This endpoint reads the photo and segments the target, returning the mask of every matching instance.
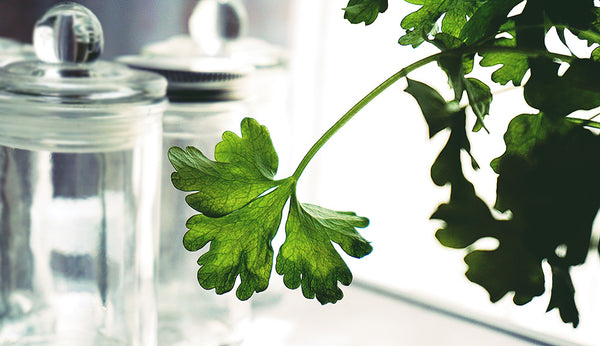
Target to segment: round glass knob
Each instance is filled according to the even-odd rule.
[[[73,62],[91,62],[99,57],[103,49],[104,40],[102,28],[98,19],[90,10],[79,4],[67,2],[56,5],[45,13],[35,26],[33,36],[33,44],[37,57],[42,61],[50,63]]]
[[[217,55],[228,41],[233,41],[245,35],[247,27],[247,15],[245,7],[241,0],[199,0],[190,18],[188,23],[190,35],[199,47],[208,55]]]

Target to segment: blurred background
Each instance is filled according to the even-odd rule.
[[[104,1],[82,0],[76,2],[84,5],[94,12],[102,23],[106,39],[104,57],[110,59],[121,55],[138,53],[144,45],[168,38],[174,35],[188,32],[187,21],[197,2],[196,0],[173,0],[169,1],[149,0],[120,1],[114,0]],[[245,0],[245,4],[249,14],[249,32],[251,36],[262,37],[275,44],[288,46],[290,42],[288,27],[292,1],[279,1],[275,0],[257,1]],[[33,27],[38,18],[49,8],[60,1],[42,0],[0,0],[0,13],[2,17],[0,24],[0,37],[12,38],[22,42],[31,42]]]
[[[253,297],[255,323],[245,343],[249,345],[526,345],[534,344],[600,345],[596,332],[600,317],[598,256],[590,256],[587,263],[573,272],[581,323],[577,329],[562,323],[556,310],[545,314],[549,293],[522,307],[514,306],[509,295],[496,304],[490,303],[488,293],[465,279],[464,251],[443,248],[433,237],[439,224],[428,219],[438,204],[448,199],[449,190],[435,187],[429,177],[429,168],[446,140],[442,135],[428,141],[427,129],[416,103],[404,92],[405,82],[401,81],[372,102],[319,152],[299,183],[299,199],[336,210],[351,210],[370,219],[371,225],[361,232],[373,244],[374,252],[361,260],[344,257],[354,274],[353,286],[343,289],[347,297],[334,305],[321,306],[302,297],[301,292],[283,289],[280,276],[274,274],[268,291]],[[342,18],[347,0],[245,0],[249,23],[249,35],[286,49],[288,56],[286,92],[275,95],[286,99],[279,116],[287,125],[272,137],[281,159],[280,175],[287,176],[318,137],[354,104],[386,78],[408,64],[435,52],[430,46],[416,50],[396,44],[401,34],[400,19],[418,7],[402,1],[390,1],[389,8],[372,26],[352,25]],[[126,54],[137,54],[146,45],[188,32],[187,22],[197,0],[82,1],[78,2],[90,8],[102,23],[105,34],[105,59],[113,59]],[[527,111],[527,106],[521,102],[522,89],[497,89],[488,126],[494,130],[490,135],[479,133],[472,136],[474,154],[483,165],[481,173],[472,178],[483,198],[492,206],[495,192],[495,176],[486,163],[503,152],[501,138],[507,119],[501,115]],[[0,0],[0,36],[30,43],[34,22],[56,1],[28,0]],[[450,96],[445,77],[434,65],[414,73],[413,79],[431,81],[446,96]],[[277,236],[274,249],[284,240]]]

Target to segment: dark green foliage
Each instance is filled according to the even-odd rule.
[[[592,60],[578,60],[571,61],[569,68],[562,76],[558,76],[558,64],[549,64],[548,73],[534,73],[525,86],[524,94],[526,102],[531,106],[549,115],[564,116],[578,110],[588,110],[600,106],[600,83],[598,83],[598,76],[600,76],[600,63]]]
[[[466,90],[470,108],[477,117],[474,132],[482,128],[492,100],[490,88],[482,82],[465,76],[466,72],[461,67],[466,52],[479,52],[482,66],[500,66],[491,75],[493,82],[520,85],[529,70],[531,74],[524,87],[524,98],[529,105],[539,110],[539,114],[524,114],[513,118],[505,135],[506,152],[490,164],[498,174],[496,207],[500,212],[510,212],[509,220],[498,220],[493,217],[488,207],[475,193],[473,185],[464,177],[460,151],[469,152],[470,146],[464,126],[465,111],[448,112],[448,104],[429,86],[409,80],[406,91],[416,98],[428,123],[431,137],[445,128],[450,131],[449,139],[432,166],[431,177],[436,185],[451,185],[450,201],[439,206],[432,218],[445,221],[445,226],[435,234],[444,246],[469,249],[464,261],[468,264],[467,278],[485,288],[493,302],[514,291],[514,303],[521,305],[544,293],[544,276],[541,265],[545,260],[552,269],[552,291],[548,310],[558,309],[563,320],[577,326],[579,318],[574,298],[575,290],[569,274],[570,267],[584,262],[589,250],[593,221],[600,207],[600,188],[593,182],[600,167],[600,159],[596,154],[600,148],[599,137],[583,127],[592,123],[565,118],[576,111],[593,109],[600,106],[600,88],[597,81],[600,71],[597,49],[589,60],[574,56],[561,59],[569,68],[560,72],[557,60],[545,52],[544,36],[554,26],[565,44],[564,30],[570,30],[590,43],[598,43],[598,11],[591,0],[565,1],[528,1],[522,13],[510,18],[506,16],[519,1],[504,1],[462,2],[462,7],[451,8],[452,1],[414,1],[423,7],[403,19],[402,24],[409,31],[400,40],[401,44],[417,45],[427,40],[446,53],[439,56],[438,63],[448,76],[458,103]],[[431,24],[449,10],[469,15],[467,22],[443,19],[438,29]],[[500,243],[495,250],[478,250],[471,247],[478,239],[494,238]]]

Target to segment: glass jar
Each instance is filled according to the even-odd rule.
[[[9,64],[0,69],[0,345],[156,345],[155,277],[160,183],[161,115],[165,107],[166,80],[159,75],[132,70],[122,65],[95,60],[103,47],[102,30],[96,17],[86,8],[77,4],[63,2],[49,10],[37,23],[34,32],[34,48],[41,61],[25,61]]]
[[[164,115],[163,126],[161,213],[158,289],[158,337],[160,345],[238,345],[243,338],[243,331],[250,317],[250,303],[238,301],[234,293],[217,296],[214,292],[202,290],[196,279],[198,252],[187,252],[182,243],[186,221],[196,212],[185,203],[185,193],[174,188],[170,179],[173,168],[167,158],[168,149],[174,146],[184,147],[193,145],[214,160],[214,149],[224,131],[238,128],[241,121],[248,113],[248,108],[239,86],[252,70],[250,66],[233,64],[228,59],[212,58],[200,64],[204,69],[187,67],[184,60],[137,57],[124,57],[120,60],[138,68],[161,72],[169,81],[168,93],[169,105]]]
[[[233,291],[222,295],[202,289],[197,281],[197,260],[207,248],[191,253],[183,248],[182,240],[186,231],[185,222],[196,213],[185,201],[186,192],[178,191],[171,183],[171,175],[174,170],[167,157],[168,148],[193,146],[201,150],[207,157],[214,159],[214,149],[225,131],[239,131],[243,117],[253,117],[263,124],[279,128],[286,121],[284,103],[286,94],[284,69],[285,57],[281,50],[257,39],[245,37],[246,16],[242,1],[237,0],[199,0],[189,21],[190,35],[181,35],[143,47],[141,55],[119,57],[119,61],[135,68],[159,73],[167,78],[169,104],[163,119],[163,156],[158,298],[159,306],[159,345],[232,345],[241,343],[251,326],[251,301],[240,302]],[[282,131],[273,131],[278,134],[285,135]]]

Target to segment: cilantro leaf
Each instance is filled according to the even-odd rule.
[[[272,270],[274,253],[271,243],[281,225],[283,210],[288,200],[292,198],[286,229],[287,238],[280,250],[277,259],[277,272],[283,275],[287,286],[297,288],[301,281],[303,294],[309,298],[316,297],[323,304],[341,299],[342,294],[337,285],[338,280],[345,285],[349,285],[352,278],[350,270],[332,245],[332,241],[340,245],[343,250],[353,257],[363,257],[372,251],[371,245],[358,234],[354,227],[366,227],[369,220],[349,212],[337,212],[313,205],[300,203],[296,200],[295,193],[297,177],[293,176],[280,180],[273,180],[278,164],[278,159],[266,128],[249,117],[241,122],[241,137],[231,132],[223,133],[223,140],[215,147],[215,161],[210,160],[197,149],[189,146],[186,150],[176,147],[170,148],[169,157],[176,171],[172,175],[173,184],[181,190],[195,192],[185,197],[188,204],[202,214],[192,216],[186,223],[188,229],[183,240],[185,248],[190,251],[200,250],[210,243],[209,248],[198,259],[199,268],[196,279],[204,289],[214,289],[218,295],[233,290],[238,275],[241,281],[236,291],[237,298],[244,300],[267,288]]]
[[[447,74],[449,83],[454,91],[456,101],[459,102],[462,96],[464,89],[464,75],[470,72],[473,66],[473,55],[465,56],[462,54],[451,54],[449,53],[441,56],[437,59],[438,64],[443,71]],[[455,49],[464,46],[463,42],[458,38],[446,33],[440,32],[433,39],[429,41],[443,52],[451,49]]]
[[[600,87],[598,85],[596,76],[600,75],[600,63],[590,60],[575,60],[570,63],[569,69],[561,76],[558,75],[559,64],[549,64],[549,73],[532,73],[531,77],[524,87],[524,95],[525,99],[529,105],[538,109],[547,114],[553,114],[557,116],[564,116],[578,110],[588,110],[600,106]]]
[[[535,115],[523,114],[512,120],[505,136],[506,150],[504,154],[492,162],[492,167],[498,174],[496,208],[501,211],[510,210],[514,219],[527,229],[531,250],[544,257],[554,258],[557,246],[564,244],[568,250],[562,261],[570,265],[582,264],[588,251],[593,221],[600,207],[600,187],[588,182],[595,180],[595,174],[600,168],[600,159],[592,158],[587,154],[600,149],[600,137],[564,118],[554,118],[539,114]]]
[[[236,294],[239,299],[246,300],[255,292],[260,292],[267,288],[271,272],[273,259],[273,250],[271,242],[277,231],[281,222],[282,210],[289,196],[291,184],[285,183],[272,191],[252,201],[244,207],[222,217],[214,218],[204,215],[196,215],[190,218],[186,225],[189,229],[184,238],[184,245],[188,251],[197,251],[211,241],[210,249],[199,257],[198,262],[200,266],[197,275],[198,281],[204,289],[214,289],[218,295],[230,291],[234,286],[237,276],[241,277],[241,282],[237,289]]]
[[[583,263],[589,251],[593,221],[600,207],[600,187],[589,182],[594,181],[596,173],[600,168],[600,160],[587,154],[600,149],[600,137],[564,118],[549,117],[543,114],[523,114],[512,120],[505,136],[506,152],[491,163],[498,175],[496,208],[502,211],[510,210],[512,214],[511,222],[518,226],[521,231],[520,237],[523,247],[532,255],[540,259],[547,258],[553,269],[553,280],[552,297],[548,309],[558,308],[562,317],[565,322],[578,323],[578,317],[573,298],[574,290],[569,288],[571,284],[568,275],[568,267]],[[557,254],[558,247],[564,247],[564,254]]]
[[[564,25],[577,29],[582,30],[589,29],[596,18],[595,13],[596,8],[593,0],[571,0],[567,4],[562,1],[552,0],[554,1],[544,1],[543,5],[545,13],[552,23]]]
[[[465,179],[462,171],[455,174],[455,179],[451,185],[451,197],[449,203],[441,204],[430,218],[444,221],[445,225],[436,232],[435,236],[442,245],[453,248],[467,248],[467,253],[464,259],[469,268],[465,274],[468,279],[486,289],[492,302],[496,302],[511,291],[515,293],[513,299],[516,304],[524,304],[528,302],[534,297],[544,293],[544,279],[541,263],[541,259],[533,254],[525,247],[521,238],[522,233],[515,222],[496,220],[492,215],[487,205],[476,195],[472,184]],[[477,241],[477,240],[490,237],[499,240],[499,247],[493,250],[481,250],[469,247]]]
[[[475,250],[468,253],[464,259],[469,268],[465,274],[469,280],[482,286],[489,292],[491,302],[497,301],[510,292],[514,292],[513,302],[518,305],[523,305],[529,302],[535,297],[544,294],[544,277],[541,265],[542,261],[527,248],[523,246],[518,229],[513,228],[511,223],[506,223],[503,228],[506,232],[512,230],[499,239],[500,244],[496,250]]]
[[[521,229],[518,223],[495,220],[486,204],[476,196],[473,186],[465,177],[462,169],[461,154],[463,150],[470,154],[470,144],[466,133],[464,109],[453,110],[446,105],[442,97],[432,88],[422,83],[410,80],[406,91],[413,95],[419,104],[430,128],[430,135],[434,135],[445,128],[451,130],[448,141],[431,167],[431,178],[439,186],[449,184],[451,188],[451,197],[449,203],[440,205],[431,218],[445,221],[446,226],[436,232],[436,236],[443,245],[456,248],[468,247],[480,238],[491,237],[500,240],[500,246],[494,250],[470,250],[464,259],[469,268],[466,274],[468,279],[484,287],[489,292],[491,301],[497,301],[509,292],[515,292],[514,301],[521,305],[544,292],[544,279],[541,267],[541,258],[531,253],[521,240]],[[477,168],[475,160],[471,157],[472,167]]]
[[[372,24],[377,18],[379,13],[382,13],[386,11],[388,7],[388,0],[349,0],[348,4],[343,10],[345,11],[344,15],[344,19],[346,19],[353,24],[357,24],[363,22],[367,25]]]
[[[436,185],[441,186],[454,181],[458,181],[462,174],[460,159],[460,153],[463,149],[470,155],[470,144],[466,133],[465,126],[466,117],[464,109],[456,109],[451,105],[446,103],[442,96],[434,89],[423,83],[416,81],[407,78],[408,86],[405,91],[413,96],[417,101],[428,125],[430,138],[444,129],[450,129],[451,132],[447,143],[438,156],[431,168],[431,175],[432,179]],[[472,165],[476,170],[479,166],[471,155]]]
[[[343,292],[337,287],[337,280],[344,285],[349,285],[352,279],[352,274],[342,259],[333,247],[332,242],[339,244],[343,250],[351,256],[359,258],[369,254],[372,250],[371,245],[356,231],[356,227],[362,228],[368,226],[368,219],[357,216],[352,212],[337,212],[313,205],[299,203],[295,196],[291,197],[290,212],[286,225],[286,239],[281,248],[277,257],[276,272],[283,276],[285,285],[291,289],[295,289],[302,285],[302,292],[306,298],[315,298],[322,303],[335,302],[343,297]]]
[[[475,0],[409,0],[408,2],[418,5],[423,5],[420,9],[404,17],[400,25],[406,30],[406,34],[399,39],[400,45],[410,45],[417,47],[426,40],[428,35],[432,32],[438,20],[443,16],[440,31],[449,34],[453,36],[458,37],[468,18],[471,17],[479,5],[479,1]]]
[[[598,47],[594,49],[591,54],[591,58],[593,61],[600,62],[600,47]]]
[[[462,28],[459,37],[466,45],[472,45],[484,40],[487,40],[494,37],[498,32],[503,24],[507,22],[507,15],[514,7],[523,0],[490,0],[482,3],[477,9],[473,15],[469,20]]]
[[[600,8],[595,7],[591,13],[594,17],[587,28],[580,30],[569,28],[569,31],[571,31],[575,34],[581,39],[588,41],[588,45],[592,45],[594,43],[600,43]],[[598,49],[596,47],[595,51]]]
[[[495,159],[491,162],[491,166],[497,174],[499,171],[502,157],[514,156],[526,159],[530,156],[533,149],[539,141],[546,140],[552,129],[557,130],[566,130],[567,127],[561,128],[551,126],[552,122],[546,122],[541,114],[521,114],[513,119],[510,123],[508,128],[504,136],[504,141],[506,145],[505,153],[500,157]],[[496,208],[502,211],[508,210],[501,203],[497,203]]]
[[[458,55],[446,55],[438,59],[438,64],[446,73],[454,91],[456,102],[460,101],[464,89],[467,93],[469,103],[474,113],[478,118],[473,131],[478,131],[485,126],[483,121],[484,117],[488,114],[492,98],[491,90],[486,84],[475,78],[465,78],[464,75],[472,70],[473,60],[472,56],[469,58]],[[408,86],[405,91],[415,96],[426,117],[430,130],[430,138],[440,130],[448,126],[447,119],[440,122],[440,119],[450,118],[451,114],[443,114],[450,112],[446,103],[439,93],[421,82],[417,82],[407,78],[408,82]],[[435,45],[443,51],[447,49],[459,47],[463,45],[461,41],[454,37],[440,32],[432,42]]]
[[[526,73],[529,69],[529,64],[526,56],[517,53],[507,52],[488,52],[484,53],[481,53],[482,58],[479,64],[484,67],[489,67],[499,65],[503,65],[491,74],[491,78],[493,81],[503,85],[512,82],[514,86],[520,86],[523,79]],[[494,43],[494,45],[502,47],[516,47],[516,40],[513,36],[512,38],[503,38],[497,39]]]
[[[490,88],[486,84],[475,78],[465,78],[465,87],[471,108],[477,117],[477,121],[473,129],[474,132],[478,131],[482,128],[485,128],[484,117],[489,114],[490,107],[493,97]]]
[[[230,132],[224,133],[223,140],[215,147],[215,157],[217,161],[211,161],[196,148],[189,147],[184,150],[177,147],[169,149],[169,159],[176,170],[171,177],[172,183],[176,188],[186,192],[197,191],[185,197],[186,201],[191,207],[207,216],[216,217],[225,215],[240,208],[265,191],[277,185],[272,179],[277,170],[278,159],[266,128],[259,125],[255,120],[247,118],[243,120],[241,125],[242,133],[242,138]]]
[[[454,55],[447,55],[438,59],[438,64],[446,73],[448,75],[449,81],[455,91],[455,96],[458,100],[462,92],[462,78],[473,70],[474,58],[472,54],[468,55],[456,54]],[[456,49],[461,47],[465,47],[464,43],[458,38],[446,33],[441,32],[436,34],[434,38],[428,42],[430,42],[442,51],[446,51],[452,49]]]
[[[429,128],[429,137],[431,138],[444,129],[448,127],[451,122],[453,112],[444,99],[436,90],[428,86],[427,84],[407,78],[408,87],[404,90],[415,98],[421,109]]]
[[[480,168],[470,152],[470,143],[467,136],[465,128],[465,122],[466,116],[463,108],[455,114],[452,123],[449,128],[451,129],[450,135],[446,144],[436,159],[431,168],[431,177],[433,182],[439,186],[443,186],[448,183],[455,184],[462,182],[464,178],[462,171],[462,165],[460,156],[462,149],[471,156],[471,164],[474,169]]]
[[[454,248],[464,248],[469,246],[479,239],[496,234],[498,226],[496,221],[491,214],[489,209],[485,203],[475,195],[473,186],[463,178],[462,181],[455,180],[457,187],[452,189],[451,202],[440,205],[431,217],[431,219],[445,220],[446,224],[444,228],[438,230],[435,235],[439,242],[447,247]]]
[[[556,308],[558,309],[562,320],[566,323],[572,323],[573,327],[577,327],[579,323],[579,313],[574,300],[575,290],[569,272],[568,266],[565,268],[559,265],[551,265],[552,275],[552,292],[547,311],[550,311]]]

